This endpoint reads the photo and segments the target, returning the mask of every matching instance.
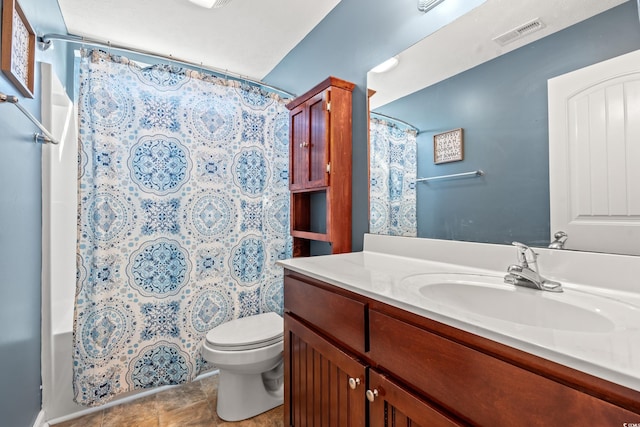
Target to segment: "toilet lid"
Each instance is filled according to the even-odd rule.
[[[222,350],[247,350],[262,347],[279,342],[283,339],[283,318],[276,313],[270,312],[237,319],[224,323],[214,328],[206,334],[207,343],[212,347]]]

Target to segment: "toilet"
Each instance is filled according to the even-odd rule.
[[[271,312],[240,318],[221,324],[208,332],[202,346],[202,357],[219,369],[219,377],[217,407],[218,416],[225,421],[237,421],[250,418],[282,404],[284,399],[283,334],[283,318],[276,313]]]

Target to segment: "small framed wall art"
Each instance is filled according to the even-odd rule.
[[[434,151],[434,163],[439,164],[463,160],[464,156],[463,133],[463,128],[457,129],[434,135],[433,139]]]
[[[0,67],[2,71],[21,93],[26,97],[33,98],[34,86],[35,48],[36,35],[34,31],[16,0],[2,0],[2,26]]]

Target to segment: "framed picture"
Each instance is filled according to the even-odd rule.
[[[1,51],[0,66],[2,71],[23,95],[33,99],[34,85],[35,47],[36,35],[16,0],[2,0],[2,20]]]
[[[438,164],[464,160],[463,132],[462,128],[457,129],[434,135],[433,139],[434,149],[434,163]]]

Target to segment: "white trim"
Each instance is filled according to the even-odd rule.
[[[41,410],[38,415],[35,421],[34,422],[33,427],[49,427],[49,423],[45,421],[45,415],[43,410]]]

